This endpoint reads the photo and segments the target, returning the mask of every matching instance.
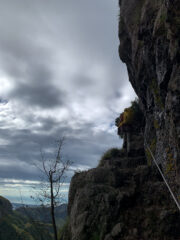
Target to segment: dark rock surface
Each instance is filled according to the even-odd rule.
[[[180,173],[180,0],[120,0],[120,6],[121,12],[120,16],[119,31],[120,44],[119,51],[121,59],[126,63],[130,81],[141,101],[146,119],[145,133],[145,137],[158,162],[161,164],[167,176],[172,181],[179,181]]]
[[[176,207],[165,185],[155,167],[149,167],[146,165],[142,165],[142,159],[135,158],[131,157],[123,156],[122,150],[120,150],[121,157],[114,159],[106,159],[104,163],[99,167],[88,171],[75,174],[71,182],[68,210],[69,212],[69,219],[68,234],[60,239],[69,240],[117,240],[121,239],[126,240],[141,240],[149,239],[156,240],[165,240],[180,239],[180,227],[179,229],[180,216]]]
[[[118,154],[114,157],[104,158],[97,168],[84,172],[75,174],[71,181],[68,210],[69,214],[69,223],[61,238],[65,240],[174,240],[180,240],[180,214],[157,170],[152,163],[152,158],[145,146],[146,158],[142,155],[142,151],[138,154],[127,155],[127,151],[120,150]],[[144,137],[149,147],[155,156],[169,182],[174,189],[178,198],[180,194],[177,186],[180,182],[180,61],[180,0],[119,0],[121,10],[119,28],[119,37],[121,43],[119,49],[120,56],[127,66],[130,81],[139,98],[145,118]],[[139,135],[134,134],[135,139],[131,145],[138,152],[139,145],[137,144]],[[145,164],[148,162],[149,166]],[[142,150],[142,140],[141,145]]]

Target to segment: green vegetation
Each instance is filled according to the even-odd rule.
[[[21,207],[17,209],[16,208],[16,213],[17,212],[30,219],[32,219],[39,222],[48,223],[50,224],[52,221],[50,211],[50,207],[46,207],[40,206],[42,207]],[[67,205],[65,204],[63,204],[55,208],[55,215],[58,228],[59,227],[61,227],[64,223],[67,216]]]
[[[60,229],[58,233],[58,239],[62,240],[61,239],[63,238],[63,240],[70,240],[71,239],[70,234],[70,232],[68,230],[69,222],[69,218],[67,217],[63,225]]]
[[[7,215],[8,214],[12,213],[12,206],[10,202],[5,198],[1,196],[0,197],[0,218]]]
[[[35,222],[31,221],[26,217],[15,211],[12,214],[0,219],[0,240],[52,240],[52,226],[49,224],[44,224],[40,222]]]
[[[135,100],[131,102],[131,106],[129,108],[125,108],[123,113],[120,114],[120,118],[119,116],[115,121],[115,124],[118,128],[118,134],[122,137],[123,137],[124,129],[125,131],[124,127],[130,127],[130,128],[135,130],[139,129],[140,130],[143,126],[144,116],[142,111],[141,111],[138,99]]]
[[[101,158],[98,166],[103,166],[104,161],[110,159],[119,157],[123,151],[121,148],[121,150],[117,148],[112,148],[108,150],[103,154],[103,156]]]
[[[142,119],[143,115],[142,117],[143,114],[140,108],[139,101],[140,100],[136,99],[135,100],[131,102],[131,107],[134,113],[134,115],[135,119],[139,120]]]
[[[13,211],[11,203],[6,199],[0,196],[0,240],[53,240],[53,228],[51,222],[50,212],[50,208],[36,207],[33,208],[29,207],[21,207]],[[59,224],[58,227],[62,226],[64,222],[67,215],[67,205],[63,204],[55,208],[55,215],[56,219]]]
[[[102,157],[101,160],[106,160],[112,158],[120,156],[119,155],[120,150],[117,148],[112,148],[108,150],[107,150]]]

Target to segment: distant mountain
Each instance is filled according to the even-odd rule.
[[[23,215],[29,218],[30,219],[34,219],[32,220],[39,221],[45,223],[51,223],[51,216],[50,209],[49,207],[35,206],[22,206],[18,208],[17,207],[15,211],[22,214]],[[55,215],[58,227],[59,226],[61,226],[64,222],[67,216],[67,204],[63,204],[55,208]]]
[[[1,196],[0,197],[0,219],[5,216],[12,213],[12,206],[9,200]]]
[[[7,216],[0,219],[0,240],[52,240],[53,238],[52,227],[50,224],[46,224],[38,222],[31,221],[31,220],[17,212],[13,212],[12,214],[7,215]]]
[[[19,203],[11,203],[14,211],[15,210],[18,208],[23,207],[24,207],[24,205],[25,204]],[[29,204],[25,205],[25,206],[30,207],[34,208],[32,207],[38,207],[38,205],[30,204]]]
[[[37,206],[33,205],[29,205],[25,207],[21,204],[11,204],[8,200],[1,196],[0,197],[0,240],[53,240],[53,234],[50,215],[50,208],[44,208]],[[58,226],[61,226],[64,222],[67,215],[67,206],[68,205],[64,204],[56,208],[56,218]],[[13,208],[16,209],[17,210],[13,210]]]

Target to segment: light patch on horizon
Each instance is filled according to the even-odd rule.
[[[16,203],[31,204],[36,204],[38,203],[33,200],[32,195],[36,200],[36,194],[38,195],[40,191],[41,187],[41,181],[33,181],[25,180],[25,181],[21,179],[22,180],[12,179],[4,179],[0,178],[0,191],[1,195],[5,197],[11,201],[14,201],[14,199],[17,199]],[[69,187],[69,183],[63,183],[60,192],[64,196],[63,199],[65,198],[67,202],[68,191]]]

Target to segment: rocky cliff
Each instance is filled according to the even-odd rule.
[[[102,158],[97,168],[92,169],[88,171],[75,174],[71,181],[68,210],[69,216],[69,222],[62,234],[61,240],[117,240],[121,239],[126,240],[150,240],[165,240],[180,239],[180,228],[179,230],[180,215],[177,208],[172,199],[160,175],[155,166],[148,166],[143,147],[143,136],[139,130],[144,128],[144,121],[139,121],[143,119],[142,112],[137,111],[137,104],[133,103],[131,107],[125,110],[116,120],[116,124],[118,128],[118,134],[122,136],[124,140],[123,149],[111,149],[106,152]]]
[[[179,212],[172,199],[161,177],[152,161],[152,157],[148,150],[149,147],[163,171],[177,197],[179,197],[180,157],[180,80],[180,14],[180,0],[120,0],[120,15],[119,32],[120,44],[119,51],[121,59],[126,63],[130,81],[140,100],[140,104],[145,119],[142,128],[133,128],[127,124],[122,127],[122,116],[116,121],[118,132],[124,139],[123,150],[113,149],[108,151],[103,157],[98,167],[85,172],[75,174],[71,182],[68,207],[69,221],[62,233],[61,239],[66,240],[169,240],[180,240],[180,231],[179,227],[180,217]],[[145,153],[141,147],[145,145]]]
[[[180,231],[179,227],[180,217],[179,213],[165,185],[155,167],[149,167],[145,165],[146,161],[145,157],[141,156],[136,156],[129,157],[124,149],[121,150],[113,149],[108,151],[98,167],[85,172],[75,174],[71,182],[69,197],[69,222],[62,234],[61,239],[66,240],[139,240],[165,240],[180,239]]]
[[[170,181],[175,181],[179,182],[180,172],[180,0],[120,0],[120,7],[121,11],[120,15],[119,32],[120,44],[119,51],[121,59],[126,63],[130,81],[141,101],[146,119],[145,138],[148,144],[155,156],[158,162],[162,165],[163,169]]]

